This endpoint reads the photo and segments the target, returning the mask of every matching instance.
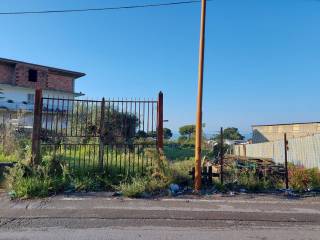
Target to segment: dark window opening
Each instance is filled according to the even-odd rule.
[[[29,69],[28,81],[29,80],[31,82],[37,82],[38,74],[37,70],[31,69]]]

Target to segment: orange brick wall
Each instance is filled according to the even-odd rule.
[[[11,84],[13,80],[14,70],[14,69],[11,65],[3,63],[0,63],[0,83]]]
[[[22,64],[17,64],[15,68],[15,83],[17,86],[24,87],[36,88],[38,87],[44,89],[48,88],[47,87],[48,70],[44,68],[30,67],[26,65]],[[38,81],[36,82],[32,82],[28,81],[28,72],[30,68],[31,68],[38,71]]]
[[[15,65],[11,64],[4,64],[0,63],[0,83],[11,84],[22,87],[34,88],[38,88],[65,91],[70,92],[74,92],[73,85],[74,78],[69,76],[65,76],[55,72],[51,72],[45,67],[38,67],[31,66],[27,64],[21,64],[19,63]],[[33,69],[38,71],[38,82],[32,82],[28,81],[29,69]]]
[[[70,92],[73,91],[73,78],[68,76],[64,76],[52,73],[49,73],[48,77],[47,86],[48,88],[52,89],[68,91]]]

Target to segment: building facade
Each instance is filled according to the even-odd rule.
[[[10,59],[0,58],[0,115],[10,115],[16,112],[21,111],[32,113],[34,105],[34,101],[35,89],[40,88],[43,90],[43,97],[51,97],[71,99],[84,94],[75,92],[75,80],[86,75],[84,73],[51,67],[30,63]]]
[[[303,123],[294,123],[284,124],[262,125],[252,125],[253,134],[252,143],[257,143],[272,142],[284,139],[284,133],[286,133],[288,139],[309,136],[320,133],[320,122],[307,122]]]

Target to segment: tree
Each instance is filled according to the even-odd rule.
[[[194,125],[185,125],[179,128],[179,132],[181,136],[186,137],[187,137],[189,140],[194,133],[195,133],[196,126]]]
[[[164,139],[170,139],[172,136],[173,135],[171,130],[168,128],[164,128],[163,131],[164,135]]]
[[[240,134],[238,128],[232,127],[230,127],[223,130],[223,137],[224,139],[233,140],[243,140],[245,137]],[[214,139],[218,141],[220,138],[220,134],[216,136],[215,137]]]

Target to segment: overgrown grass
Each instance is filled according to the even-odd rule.
[[[33,167],[29,165],[30,156],[26,150],[25,160],[18,160],[18,164],[14,167],[8,170],[6,177],[7,187],[10,194],[13,198],[24,198],[43,197],[67,191],[99,191],[114,190],[121,191],[124,196],[133,197],[142,197],[147,195],[166,194],[169,185],[175,183],[181,186],[190,186],[193,184],[189,172],[194,165],[194,161],[191,157],[187,160],[177,159],[181,161],[168,161],[164,153],[159,153],[154,149],[145,147],[140,149],[131,149],[130,154],[126,150],[116,149],[109,149],[105,151],[104,158],[104,171],[100,172],[98,166],[98,157],[97,152],[89,148],[76,148],[74,153],[64,149],[53,154],[47,151],[42,160],[41,164],[37,167]],[[245,189],[251,192],[256,192],[281,188],[284,186],[282,177],[277,175],[262,176],[257,173],[256,168],[251,166],[242,168],[241,172],[235,164],[225,168],[225,185],[219,183],[218,179],[214,180],[214,185],[218,191],[236,190]],[[290,187],[296,191],[304,191],[308,189],[320,190],[320,173],[318,169],[306,169],[299,167],[290,166],[289,171]]]
[[[194,159],[195,151],[194,152],[194,147],[193,145],[181,144],[173,142],[174,143],[169,143],[164,145],[164,154],[168,160],[173,162],[176,161],[181,161]],[[208,155],[209,150],[204,147],[203,147],[202,151],[202,155],[205,156],[207,153]]]
[[[3,162],[7,163],[16,162],[18,161],[18,156],[15,154],[13,154],[7,155],[2,152],[0,152],[0,163],[5,163]]]
[[[122,189],[125,195],[130,196],[138,196],[139,194],[134,192],[155,192],[160,190],[166,188],[170,181],[168,176],[169,172],[164,173],[164,169],[167,169],[167,163],[155,164],[144,164],[144,171],[137,171],[141,166],[141,159],[138,161],[131,161],[131,165],[136,165],[131,168],[137,170],[134,172],[130,172],[128,167],[126,171],[119,171],[119,163],[116,165],[109,164],[105,171],[101,173],[97,168],[70,168],[70,163],[68,158],[64,158],[63,155],[56,154],[56,155],[49,154],[44,156],[40,165],[36,167],[31,167],[27,161],[21,161],[14,167],[8,170],[6,177],[8,185],[8,190],[13,198],[22,198],[43,197],[65,191],[100,191]],[[155,156],[154,150],[146,149],[146,158],[150,159]],[[139,189],[139,184],[144,180],[144,188],[138,191],[133,189]]]
[[[179,144],[172,145],[165,145],[164,148],[164,153],[167,159],[171,161],[177,161],[186,160],[194,158],[194,148],[187,146],[177,145]]]
[[[258,173],[256,168],[247,168],[237,169],[235,165],[226,169],[225,170],[225,181],[223,186],[217,178],[214,184],[218,191],[223,191],[236,190],[244,189],[250,192],[256,192],[267,191],[285,188],[284,175],[276,174],[276,173],[264,175],[262,176]],[[311,169],[308,169],[290,164],[289,167],[289,188],[297,192],[301,192],[313,190],[320,191],[320,170],[315,168]]]
[[[136,174],[140,174],[144,172],[153,162],[153,158],[146,154],[150,147],[146,147],[141,145],[132,147],[131,150],[128,146],[112,147],[106,145],[105,147],[103,159],[103,165],[107,172],[118,174],[135,176]],[[65,162],[73,171],[80,172],[87,172],[94,171],[99,169],[99,149],[97,145],[73,145],[70,147],[62,148],[55,149],[57,150],[42,148],[42,155],[50,154],[53,155],[59,155],[61,160],[65,161]]]
[[[153,152],[154,158],[157,159],[156,164],[149,168],[149,174],[146,176],[133,178],[129,181],[123,182],[119,185],[117,189],[122,192],[125,196],[130,197],[140,197],[145,194],[152,195],[162,193],[166,194],[166,190],[170,184],[174,183],[182,186],[191,185],[191,177],[189,174],[190,169],[191,169],[193,164],[193,160],[188,160],[171,163],[168,162],[164,155]]]
[[[300,192],[308,190],[320,190],[320,173],[319,169],[315,168],[311,169],[307,169],[302,167],[291,165],[289,165],[289,184],[292,189],[296,191]]]

